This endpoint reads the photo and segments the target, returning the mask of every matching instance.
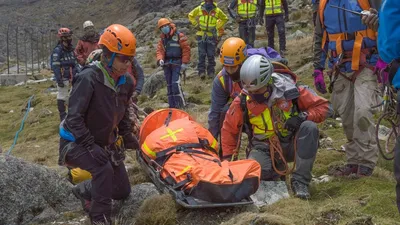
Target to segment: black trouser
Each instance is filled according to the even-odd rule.
[[[251,47],[254,47],[255,35],[256,29],[255,22],[253,26],[249,24],[248,20],[239,23],[239,34],[240,38],[244,40],[247,45],[251,45]]]
[[[61,139],[60,145],[61,149],[66,145],[73,145],[66,155],[65,160],[69,166],[78,167],[91,173],[93,179],[82,182],[77,185],[79,187],[84,198],[91,201],[90,217],[92,221],[104,221],[104,217],[110,221],[112,203],[112,199],[120,200],[128,197],[131,191],[131,188],[126,170],[123,161],[117,166],[113,166],[111,161],[101,166],[91,155],[86,149],[73,143]]]
[[[268,37],[268,47],[270,47],[274,49],[276,49],[274,46],[274,36],[275,24],[278,30],[279,42],[279,48],[281,52],[286,50],[286,45],[285,26],[284,16],[282,13],[281,15],[267,16],[265,18],[267,35]]]

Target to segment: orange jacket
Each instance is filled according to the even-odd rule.
[[[75,49],[75,55],[76,53],[77,60],[80,65],[84,66],[87,58],[91,52],[99,48],[98,43],[96,43],[85,41],[79,40]]]
[[[190,49],[191,51],[187,38],[184,33],[179,32],[179,41],[180,47],[182,51],[182,63],[187,65],[190,61],[190,55],[191,57]],[[165,60],[165,56],[166,50],[164,46],[163,39],[166,38],[170,37],[176,33],[177,31],[175,24],[171,23],[170,25],[171,29],[170,33],[168,35],[164,34],[160,34],[161,39],[158,43],[157,50],[157,61],[160,60]]]
[[[223,153],[223,158],[227,158],[233,155],[233,154],[237,154],[236,149],[237,141],[239,137],[240,128],[243,123],[243,113],[240,104],[240,98],[238,95],[232,103],[227,113],[226,114],[222,129],[221,130],[222,147]],[[330,103],[325,99],[315,94],[315,92],[311,90],[307,87],[299,86],[300,95],[297,100],[297,103],[300,111],[304,111],[308,113],[307,121],[308,120],[318,123],[322,122],[332,114],[332,109]],[[257,113],[261,113],[268,107],[264,104],[259,104],[254,101],[248,100],[247,102],[247,106],[252,112]]]

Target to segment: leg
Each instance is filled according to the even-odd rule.
[[[215,60],[216,42],[215,38],[211,37],[209,37],[207,41],[207,59],[208,57],[207,73],[208,77],[213,79],[215,75],[215,68],[216,64]]]
[[[164,73],[167,85],[167,91],[168,103],[170,108],[175,108],[175,106],[172,91],[172,66],[170,65],[164,67]]]
[[[92,176],[92,180],[87,180],[83,182],[78,184],[77,187],[84,193],[86,197],[91,197],[91,206],[89,215],[92,221],[111,221],[111,201],[113,186],[113,176],[114,172],[111,163],[109,162],[104,165],[99,165],[91,156],[86,150],[79,146],[77,146],[68,152],[66,156],[66,162],[70,165],[74,166],[79,167],[90,172]]]
[[[257,161],[260,164],[261,168],[261,180],[273,180],[274,178],[275,173],[272,168],[272,161],[270,155],[270,151],[269,146],[267,143],[263,142],[253,141],[253,145],[252,149],[249,154],[248,159],[253,159]]]
[[[198,48],[198,65],[197,67],[199,75],[201,78],[205,78],[202,76],[205,76],[206,62],[205,62],[207,54],[206,49],[207,46],[205,41],[203,41],[201,36],[197,36]]]
[[[58,92],[57,97],[57,105],[60,116],[60,121],[64,120],[64,119],[66,116],[66,104],[68,100],[69,91],[68,93],[69,85],[69,81],[67,80],[62,82],[64,83],[64,87],[60,87],[57,85]]]
[[[353,139],[354,127],[353,128],[354,114],[354,87],[352,83],[343,77],[339,75],[339,76],[334,84],[331,100],[333,107],[334,111],[338,113],[342,120],[344,132],[348,141],[345,145],[346,154],[347,162],[347,166],[336,171],[333,175],[342,176],[346,176],[357,172],[357,168],[359,163],[359,160],[357,152],[357,146]]]
[[[253,27],[249,27],[248,30],[248,43],[246,43],[252,46],[250,47],[254,47],[255,38],[256,28],[255,26],[251,26]]]
[[[242,22],[240,23],[239,24],[239,37],[245,41],[247,43],[246,27],[246,24]]]
[[[266,16],[265,19],[266,24],[266,28],[268,39],[268,47],[275,49],[274,44],[274,33],[275,21],[275,17],[270,17]]]
[[[365,175],[371,175],[372,171],[376,164],[378,159],[378,150],[375,135],[375,127],[373,119],[373,113],[371,107],[378,104],[383,100],[378,96],[377,85],[377,79],[372,70],[368,69],[364,69],[357,78],[354,84],[354,100],[355,104],[354,121],[353,128],[354,126],[354,131],[353,138],[357,146],[356,150],[360,159],[359,166],[359,174],[362,167],[366,167],[370,169]]]
[[[276,18],[276,24],[278,32],[279,40],[280,53],[282,57],[285,57],[286,47],[286,43],[285,28],[285,24],[284,17],[285,16],[281,15],[277,17]]]
[[[178,108],[183,108],[186,104],[181,86],[180,81],[180,68],[179,66],[175,66],[171,68],[172,72],[172,76],[171,85],[172,95],[175,107]]]
[[[131,188],[127,172],[125,168],[125,166],[123,162],[121,162],[118,167],[113,167],[114,173],[113,180],[113,184],[112,199],[116,200],[120,200],[125,199],[128,197],[131,192]]]

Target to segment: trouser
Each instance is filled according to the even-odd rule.
[[[180,83],[180,66],[172,65],[168,65],[164,67],[164,73],[167,84],[167,92],[169,107],[172,108],[183,108],[186,104],[183,93]]]
[[[400,136],[396,138],[396,143],[394,155],[394,173],[397,184],[396,185],[396,198],[397,206],[400,213]]]
[[[250,21],[251,20],[247,20],[239,23],[239,34],[240,38],[244,40],[247,45],[251,45],[251,47],[254,47],[255,35],[256,29],[255,25],[250,25],[248,21]]]
[[[285,26],[284,15],[282,14],[283,15],[267,16],[265,18],[267,35],[268,37],[268,47],[270,47],[274,49],[276,49],[274,46],[274,36],[275,24],[276,26],[278,31],[279,41],[279,46],[280,52],[282,52],[286,51],[286,45]]]
[[[216,39],[213,37],[209,37],[197,36],[198,48],[198,56],[199,60],[197,68],[199,74],[205,73],[206,69],[206,56],[208,60],[207,71],[208,76],[213,77],[215,76],[215,65],[216,67],[215,59],[216,43]]]
[[[344,131],[348,141],[345,145],[346,155],[348,164],[362,165],[373,169],[377,163],[378,157],[378,150],[375,135],[375,127],[373,119],[373,115],[374,113],[371,107],[377,105],[381,102],[377,85],[377,79],[372,70],[368,69],[364,69],[358,76],[354,83],[341,75],[338,75],[337,79],[334,83],[332,96],[331,99],[334,111],[341,117]],[[351,77],[354,73],[347,73],[346,76]]]
[[[60,87],[57,85],[58,94],[57,95],[57,106],[59,113],[60,117],[60,121],[62,121],[65,117],[67,113],[66,112],[66,104],[68,104],[69,92],[69,80],[64,80],[63,83],[64,83],[64,87]]]
[[[296,160],[296,168],[292,175],[292,179],[307,185],[310,183],[312,177],[311,173],[315,159],[318,147],[319,133],[317,126],[313,121],[306,121],[301,124],[295,141],[297,149],[296,155],[295,156],[293,138],[289,143],[281,142],[281,144],[286,161],[289,162]],[[252,140],[252,148],[247,158],[256,160],[261,166],[261,180],[269,180],[276,179],[278,176],[272,167],[272,160],[270,154],[270,149],[269,144],[265,141],[260,141]],[[279,164],[280,162],[275,163]]]
[[[66,153],[65,160],[69,166],[78,167],[91,173],[93,179],[82,182],[77,185],[79,188],[83,198],[91,201],[91,208],[89,214],[92,221],[103,221],[106,219],[110,222],[111,215],[112,199],[119,200],[127,198],[131,192],[131,188],[126,170],[123,161],[118,166],[114,166],[110,161],[103,165],[100,165],[91,155],[87,150],[80,146],[70,142],[61,139],[60,144],[60,149],[63,149],[66,144],[75,145]]]

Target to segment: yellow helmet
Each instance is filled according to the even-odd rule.
[[[235,37],[231,37],[226,40],[225,41],[221,47],[220,54],[220,62],[225,66],[234,66],[241,65],[244,61],[247,55],[246,49],[246,43],[240,38]]]

